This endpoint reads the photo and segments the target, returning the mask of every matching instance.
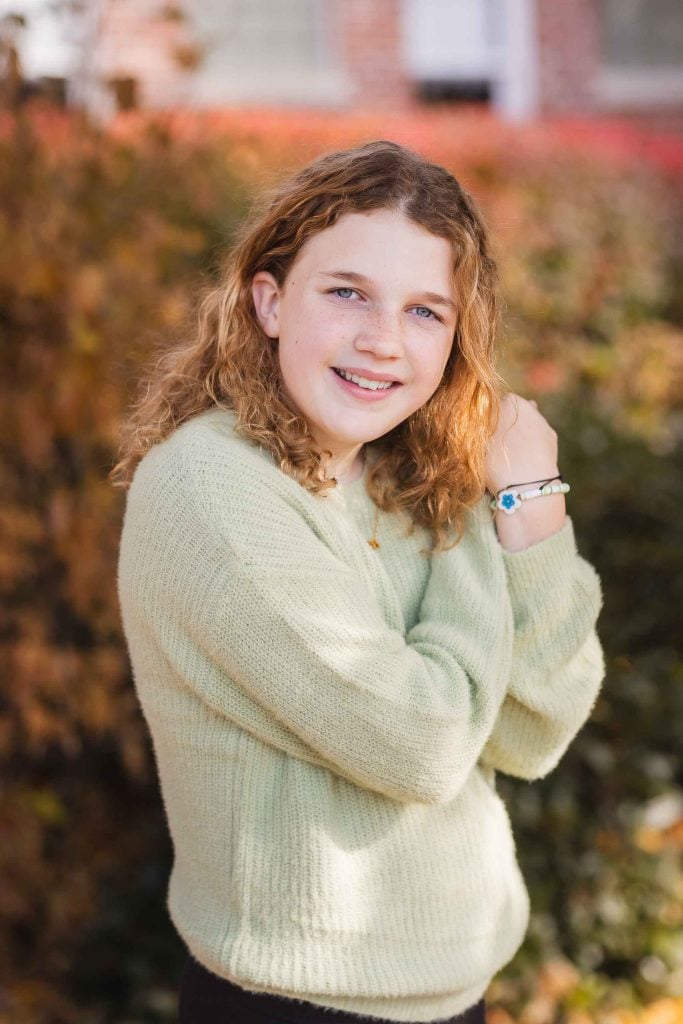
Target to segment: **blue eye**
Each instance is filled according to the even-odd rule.
[[[333,294],[337,294],[341,298],[350,298],[352,294],[355,294],[355,290],[348,287],[340,287],[332,290]],[[350,293],[343,295],[339,293]]]
[[[433,318],[439,320],[440,318],[431,310],[425,306],[416,306],[415,309],[422,318],[426,319]],[[423,316],[421,311],[427,314],[427,316]]]

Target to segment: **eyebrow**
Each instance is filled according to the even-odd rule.
[[[336,271],[321,272],[321,276],[337,279],[342,279],[363,285],[369,285],[372,283],[370,279],[364,275],[354,271],[342,270],[334,270]],[[456,304],[449,298],[438,293],[427,291],[423,291],[419,293],[423,298],[432,303],[444,306],[455,312],[457,309]]]

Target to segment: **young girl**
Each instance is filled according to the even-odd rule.
[[[321,157],[282,185],[244,228],[217,287],[201,304],[197,338],[164,359],[131,420],[114,478],[129,489],[120,551],[119,596],[137,691],[151,733],[175,856],[168,894],[169,913],[190,954],[179,992],[181,1024],[237,1022],[484,1021],[484,990],[522,943],[530,910],[506,811],[495,789],[496,770],[533,781],[552,770],[591,711],[604,673],[595,625],[601,603],[600,579],[578,552],[558,470],[557,436],[532,403],[504,391],[493,365],[498,306],[496,273],[482,219],[473,201],[449,173],[392,142],[378,142]]]

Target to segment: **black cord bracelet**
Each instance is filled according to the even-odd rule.
[[[547,479],[517,483],[512,483],[496,492],[496,497],[505,491],[518,487],[527,486],[530,484],[540,484],[544,485],[556,480],[563,480],[562,474],[557,474],[557,475]]]

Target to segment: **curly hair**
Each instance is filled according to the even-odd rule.
[[[324,476],[323,456],[305,420],[283,389],[277,350],[257,320],[251,289],[253,275],[264,269],[282,286],[305,240],[333,225],[345,213],[387,209],[398,212],[452,245],[455,292],[459,305],[452,348],[437,390],[424,405],[384,435],[365,445],[374,450],[367,481],[368,492],[378,507],[388,512],[405,511],[411,523],[427,528],[437,551],[454,545],[445,543],[451,531],[459,541],[466,511],[484,495],[486,450],[497,423],[504,384],[493,365],[500,312],[497,266],[491,254],[485,224],[475,202],[448,171],[391,141],[375,141],[352,149],[325,154],[264,195],[243,224],[223,264],[218,283],[206,289],[197,304],[197,329],[193,338],[165,351],[142,385],[141,394],[122,430],[119,460],[109,475],[115,486],[128,487],[139,459],[183,422],[211,406],[233,409],[238,433],[270,451],[280,469],[314,494],[325,494],[337,481]]]

